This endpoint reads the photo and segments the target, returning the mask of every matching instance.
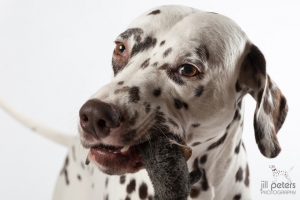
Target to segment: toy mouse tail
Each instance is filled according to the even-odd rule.
[[[45,125],[38,121],[28,116],[16,109],[9,103],[7,101],[0,97],[0,107],[2,107],[5,111],[22,124],[30,129],[51,140],[54,142],[67,147],[71,144],[71,142],[74,137],[60,131],[54,129]]]

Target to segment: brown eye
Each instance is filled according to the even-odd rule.
[[[124,55],[126,52],[126,48],[124,44],[120,42],[118,42],[117,44],[116,42],[116,46],[114,52],[114,53],[121,56],[125,56]]]
[[[198,69],[194,66],[189,64],[183,64],[179,69],[178,73],[183,76],[190,77],[197,75],[199,73]]]

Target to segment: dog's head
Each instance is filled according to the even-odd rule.
[[[119,174],[137,171],[143,167],[138,155],[136,145],[146,141],[158,134],[174,134],[184,142],[189,143],[188,138],[193,135],[194,140],[205,141],[221,134],[233,120],[242,98],[246,93],[250,93],[257,101],[254,122],[256,140],[259,148],[263,155],[270,157],[276,156],[280,150],[276,135],[284,120],[287,110],[286,101],[278,88],[266,73],[265,61],[261,52],[248,39],[244,32],[231,20],[219,14],[204,12],[191,8],[180,6],[162,6],[145,13],[132,22],[126,30],[118,36],[115,42],[116,46],[113,52],[112,65],[114,76],[111,82],[101,88],[82,107],[80,111],[80,124],[79,129],[82,143],[84,147],[91,148],[89,158],[99,166],[102,171],[109,174]]]

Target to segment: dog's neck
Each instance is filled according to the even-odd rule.
[[[201,191],[201,196],[203,188],[201,184],[207,180],[208,188],[206,192],[203,192],[207,194],[206,198],[209,199],[214,196],[218,198],[217,194],[214,194],[214,191],[222,191],[222,187],[224,191],[228,191],[228,196],[231,189],[235,188],[234,180],[237,178],[237,181],[246,181],[245,174],[243,180],[239,180],[239,177],[236,176],[239,167],[242,167],[243,172],[247,171],[248,166],[244,166],[239,166],[239,164],[245,165],[248,163],[246,161],[245,148],[242,142],[243,120],[243,115],[244,111],[243,106],[240,111],[240,115],[239,119],[235,119],[229,124],[227,128],[219,132],[217,137],[197,145],[193,147],[193,154],[191,158],[188,162],[188,166],[190,171],[198,167],[204,169],[205,173],[205,177],[200,182],[195,184],[194,187],[199,187]]]

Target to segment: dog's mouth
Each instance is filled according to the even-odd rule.
[[[108,145],[101,143],[90,147],[90,151],[88,155],[88,160],[91,161],[99,167],[102,172],[112,175],[119,175],[127,173],[134,173],[144,168],[144,164],[140,155],[139,149],[143,148],[144,144],[150,141],[145,141],[147,142],[140,143],[136,145],[128,146],[130,145],[124,146],[118,146]],[[169,140],[171,144],[175,144],[181,147],[184,156],[186,161],[190,158],[192,153],[191,148],[187,146],[184,142],[177,142],[173,140]]]
[[[115,174],[134,173],[138,171],[144,167],[144,164],[143,164],[139,155],[138,149],[137,145],[131,146],[117,146],[107,145],[102,143],[91,147],[88,155],[88,159],[94,163],[99,166],[99,167],[104,173],[111,174]]]

